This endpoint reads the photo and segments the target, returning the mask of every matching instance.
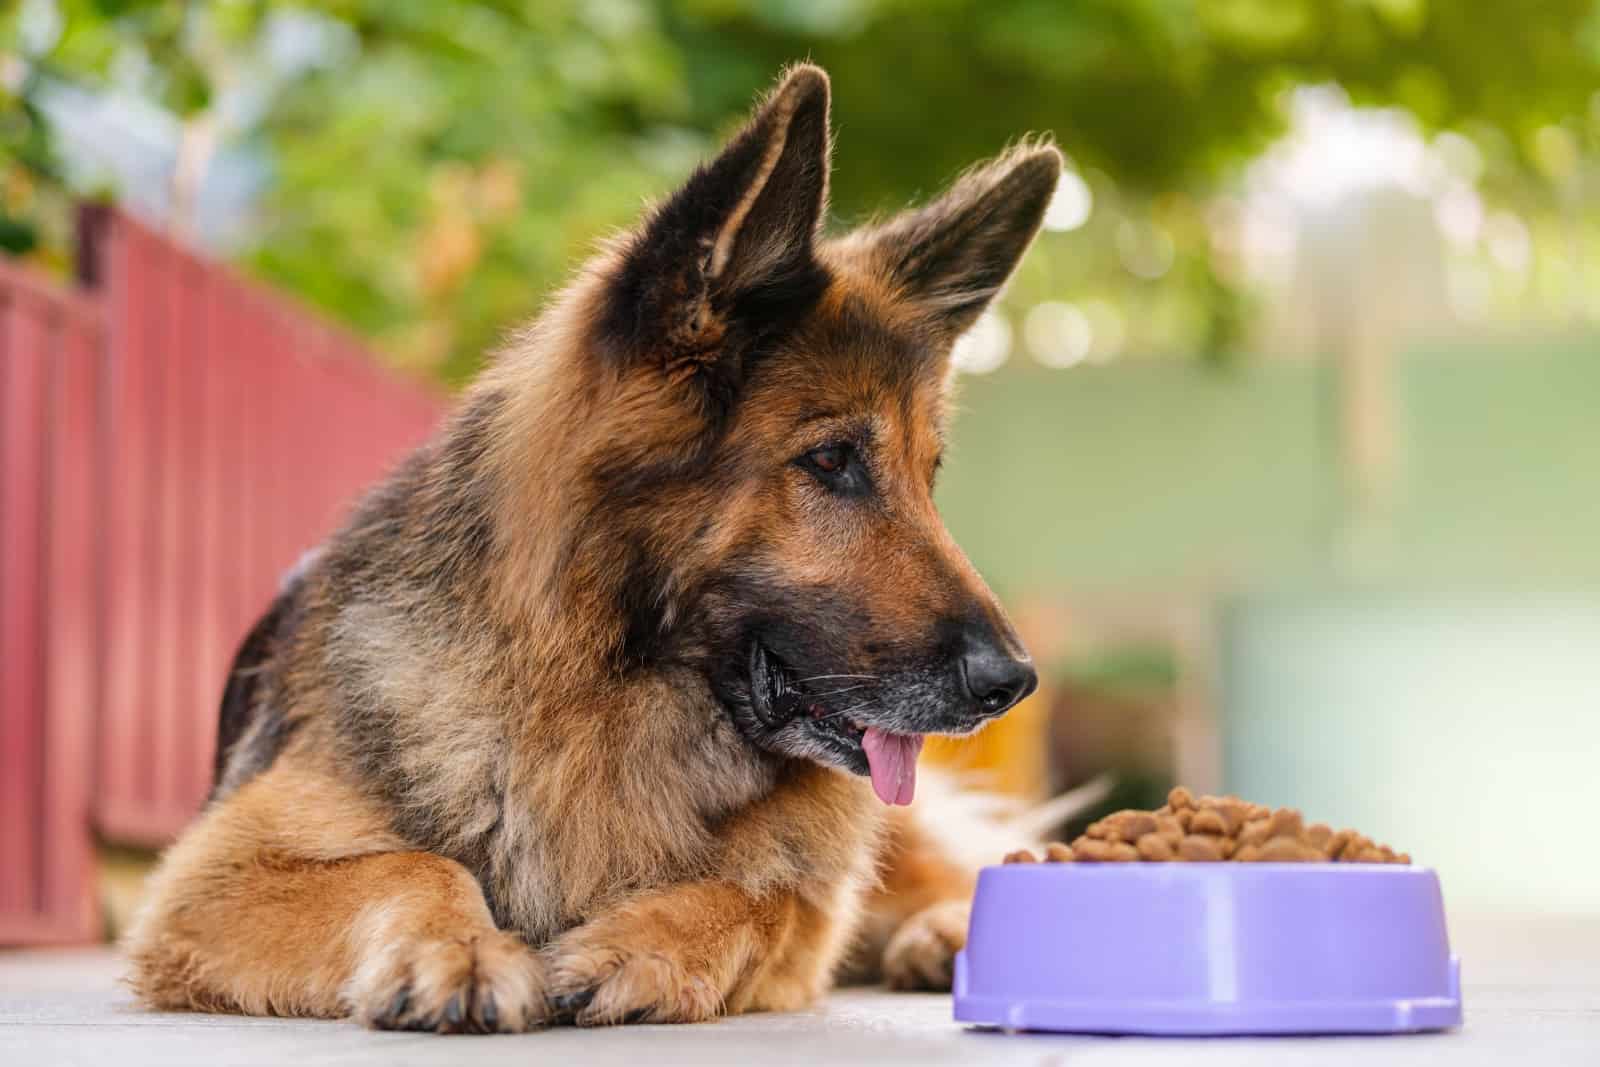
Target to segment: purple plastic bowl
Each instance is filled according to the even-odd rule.
[[[1108,1034],[1183,1034],[1390,1033],[1451,1028],[1462,1022],[1458,961],[1450,952],[1439,883],[1433,871],[1417,867],[1351,864],[1065,863],[985,867],[979,878],[966,948],[954,962],[954,1013],[956,1020],[1013,1029]]]

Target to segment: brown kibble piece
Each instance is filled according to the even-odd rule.
[[[1226,821],[1221,813],[1214,809],[1202,808],[1193,815],[1188,827],[1189,834],[1208,834],[1218,836],[1227,836],[1228,828]]]
[[[1075,862],[1075,856],[1071,847],[1061,842],[1053,842],[1046,845],[1045,850],[1045,860],[1052,863]]]
[[[1306,829],[1305,834],[1310,844],[1320,850],[1326,846],[1333,835],[1331,828],[1326,823],[1316,823]]]
[[[1115,813],[1100,821],[1122,840],[1133,841],[1157,829],[1157,818],[1153,813],[1129,809]]]
[[[1322,859],[1322,854],[1311,846],[1289,837],[1275,837],[1259,847],[1259,862],[1310,862]]]
[[[1361,834],[1352,834],[1346,843],[1339,857],[1344,862],[1360,862],[1359,858],[1371,845],[1370,840]]]
[[[1238,839],[1241,844],[1254,845],[1259,845],[1271,838],[1271,824],[1269,818],[1260,818],[1247,823],[1239,830]]]
[[[1256,862],[1260,860],[1261,848],[1255,844],[1240,844],[1231,857],[1232,862]]]
[[[1228,826],[1228,833],[1232,835],[1238,832],[1250,818],[1251,805],[1234,797],[1228,797],[1218,810],[1222,815]]]
[[[1108,858],[1109,844],[1102,840],[1082,836],[1071,845],[1076,861],[1097,862],[1105,862]]]
[[[1173,844],[1159,833],[1147,833],[1139,838],[1136,844],[1137,851],[1144,860],[1152,862],[1167,862],[1175,859],[1176,853]]]
[[[1221,862],[1223,858],[1216,840],[1210,836],[1192,834],[1185,837],[1179,844],[1178,852],[1181,859],[1190,862]]]
[[[1274,838],[1283,837],[1298,837],[1304,829],[1302,815],[1297,810],[1286,808],[1281,808],[1272,813],[1269,830],[1270,836]]]
[[[1184,809],[1178,811],[1175,817],[1181,829],[1186,833],[1191,823],[1195,813],[1189,809]]]
[[[1168,804],[1174,812],[1180,812],[1187,809],[1193,809],[1195,805],[1194,797],[1186,788],[1179,786],[1171,790],[1168,795]]]
[[[1034,853],[1027,849],[1018,849],[1005,855],[1003,863],[1007,864],[1026,863],[1037,863],[1038,860]]]
[[[1107,862],[1110,845],[1105,841],[1084,835],[1074,841],[1071,846],[1076,861],[1099,862]]]
[[[1112,842],[1081,838],[1073,844],[1073,851],[1077,860],[1092,862],[1124,862],[1136,860],[1140,857],[1134,846],[1123,842]]]

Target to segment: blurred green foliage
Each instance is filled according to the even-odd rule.
[[[1115,290],[1134,320],[1203,353],[1226,352],[1246,314],[1206,243],[1200,195],[1281,129],[1283,89],[1306,82],[1337,81],[1359,102],[1405,106],[1426,125],[1502,140],[1511,158],[1538,174],[1535,130],[1587,115],[1600,82],[1600,7],[1595,0],[1543,0],[1535,5],[1466,0],[620,0],[196,0],[22,0],[0,15],[7,109],[0,136],[7,185],[0,200],[0,242],[29,248],[31,203],[54,181],[37,116],[21,106],[42,77],[135,90],[189,123],[213,122],[224,144],[259,147],[272,172],[247,258],[254,269],[378,339],[399,361],[460,381],[507,326],[528,315],[600,235],[629,221],[716,145],[785,62],[810,57],[834,75],[839,150],[833,214],[845,222],[910,202],[1026,131],[1052,131],[1094,190],[1094,215],[1080,231],[1048,235],[1017,283],[1017,300]],[[1114,235],[1128,222],[1170,241],[1174,262],[1159,278],[1131,278],[1116,260]],[[282,74],[294,44],[311,42],[310,59]]]

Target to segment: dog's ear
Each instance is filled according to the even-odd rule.
[[[932,203],[902,213],[853,235],[850,240],[867,258],[871,267],[890,279],[904,300],[913,305],[941,338],[952,339],[968,328],[999,292],[1036,235],[1061,173],[1062,155],[1052,144],[1026,144],[970,171]]]
[[[620,260],[608,283],[599,322],[603,345],[620,359],[647,359],[677,374],[713,370],[720,376],[737,375],[737,364],[748,347],[813,304],[827,283],[815,254],[816,235],[826,202],[830,150],[828,78],[820,68],[803,65],[792,68],[718,157],[697,169],[688,182],[653,212],[642,228],[623,244]]]

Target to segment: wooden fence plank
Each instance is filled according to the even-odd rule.
[[[235,645],[267,604],[283,572],[342,521],[359,494],[427,433],[443,408],[439,396],[379,371],[360,342],[114,210],[101,208],[83,213],[81,293],[0,260],[0,943],[92,938],[98,922],[92,894],[92,827],[110,840],[139,845],[163,844],[196,812],[210,784],[216,704]]]

